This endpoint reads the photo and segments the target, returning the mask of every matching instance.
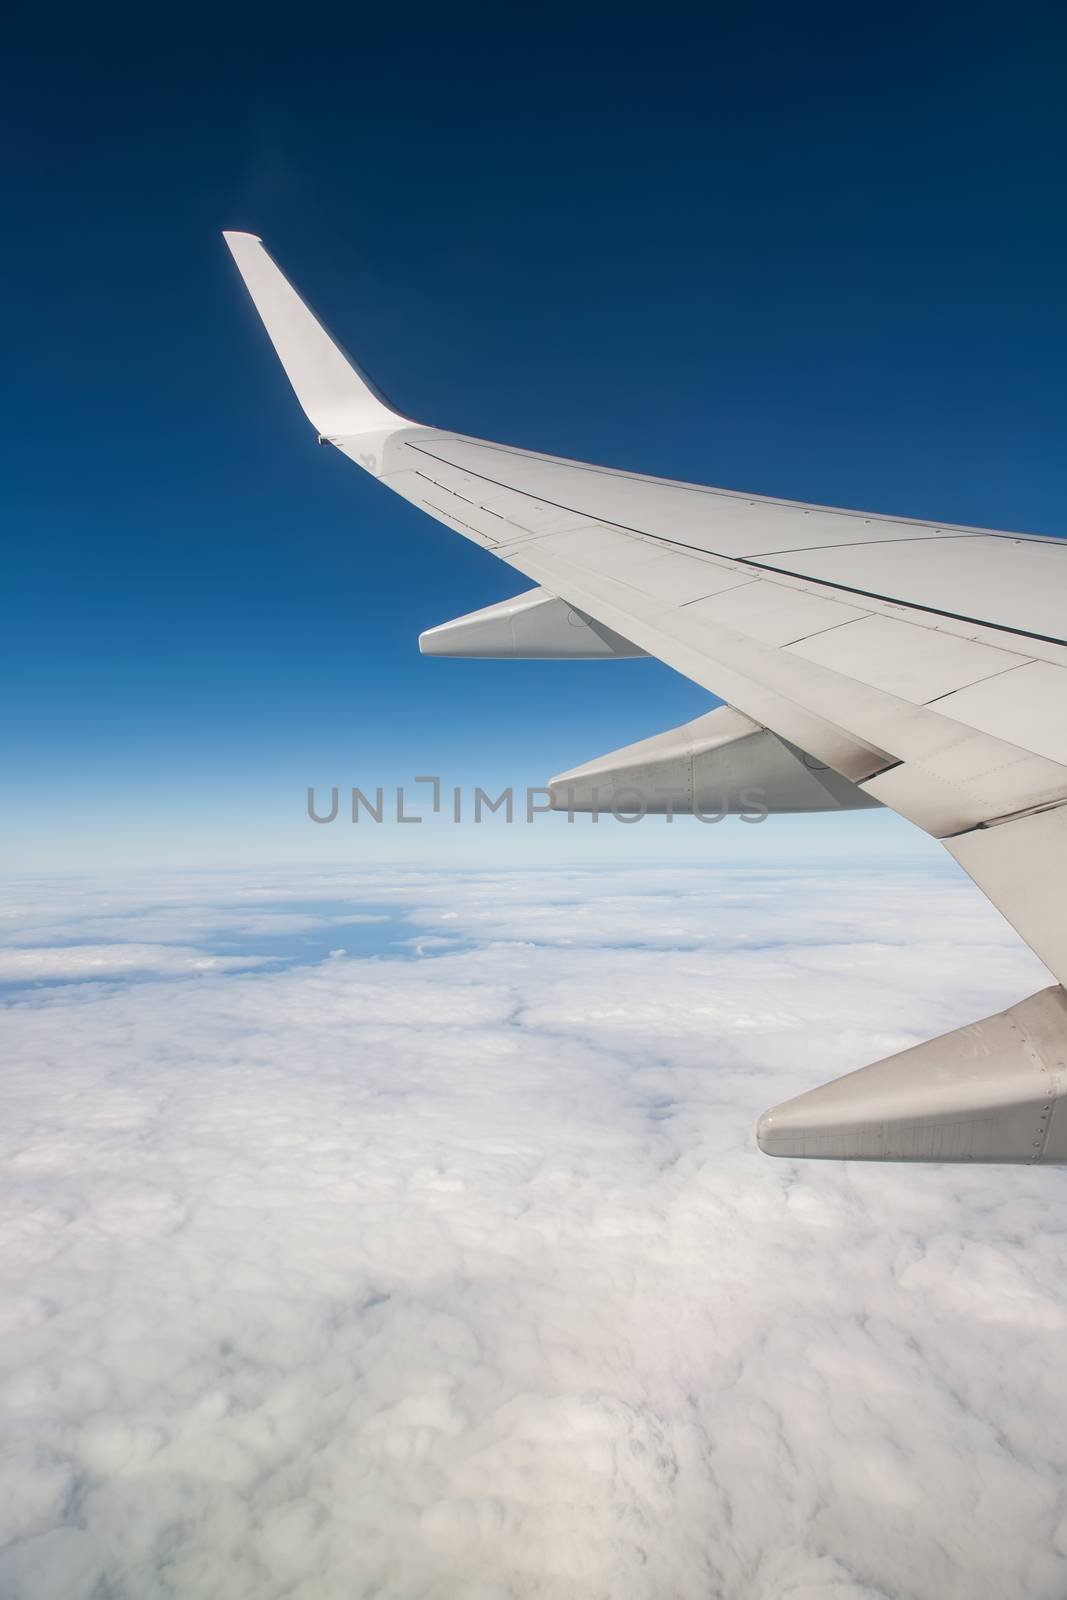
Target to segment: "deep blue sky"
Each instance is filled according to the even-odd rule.
[[[375,486],[334,452],[319,449],[277,366],[218,235],[223,226],[255,230],[322,317],[408,414],[468,432],[647,471],[808,499],[1051,533],[1065,532],[1065,25],[1058,7],[770,5],[500,15],[355,7],[207,18],[194,12],[48,13],[9,40],[5,272],[4,634],[8,762],[16,794],[8,837],[23,862],[94,859],[107,851],[214,858],[253,845],[272,856],[300,853],[304,785],[401,780],[416,770],[525,783],[701,712],[708,698],[655,663],[497,666],[420,660],[419,629],[523,588],[516,575]]]

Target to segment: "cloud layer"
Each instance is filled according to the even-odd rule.
[[[964,1600],[1067,1592],[1065,1178],[1048,1170],[804,1166],[766,1161],[752,1145],[755,1115],[784,1096],[1019,998],[1049,980],[978,894],[955,878],[638,870],[617,873],[220,876],[134,884],[24,885],[1,960],[28,985],[8,1006],[3,1116],[3,1462],[0,1592],[24,1600],[91,1597],[541,1597]],[[348,930],[380,927],[380,955],[357,959],[343,953]],[[116,979],[115,951],[144,948],[133,984]],[[264,937],[294,953],[253,968]],[[112,952],[83,967],[68,946]]]

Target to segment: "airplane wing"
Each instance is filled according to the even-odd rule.
[[[654,655],[728,703],[697,722],[594,761],[553,781],[553,803],[578,809],[607,808],[625,790],[631,804],[692,811],[727,793],[727,809],[744,809],[738,796],[760,794],[770,809],[799,811],[882,804],[939,839],[1048,966],[1057,983],[1008,1010],[818,1088],[763,1114],[757,1138],[772,1155],[898,1160],[1067,1162],[1067,644],[1067,541],[807,505],[612,470],[423,426],[396,413],[323,330],[254,235],[229,231],[226,240],[299,400],[319,435],[415,506],[511,565],[536,587],[510,601],[432,629],[420,641],[426,653],[515,657]]]

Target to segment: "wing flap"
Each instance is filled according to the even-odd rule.
[[[687,602],[689,618],[732,627],[763,644],[794,647],[799,641],[836,630],[863,617],[862,611],[825,596],[754,578],[741,593],[721,593]],[[749,569],[734,569],[739,575]]]
[[[937,707],[943,715],[1000,740],[1013,743],[1055,762],[1067,765],[1067,668],[1044,661],[1031,661],[1005,674],[983,680],[945,696]]]
[[[848,625],[821,632],[789,645],[792,653],[917,704],[927,704],[957,690],[1027,664],[1026,656],[885,616],[855,613]]]

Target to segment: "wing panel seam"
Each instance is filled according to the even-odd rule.
[[[552,466],[562,466],[601,476],[627,479],[683,491],[690,494],[711,496],[741,502],[751,506],[767,505],[788,510],[815,511],[821,514],[843,517],[860,517],[872,522],[898,523],[904,526],[927,526],[957,533],[1058,544],[1067,542],[1048,535],[978,528],[970,525],[931,522],[927,519],[837,506],[800,502],[778,497],[670,479],[559,457],[468,436],[451,433],[447,436],[458,443],[469,444],[504,455],[517,456]],[[456,468],[456,464],[435,456],[437,460],[456,469],[482,476],[473,468]],[[406,441],[411,448],[426,449]]]
[[[969,623],[1012,636],[1067,647],[1067,639],[1019,628],[973,616],[886,595],[879,592],[844,584],[775,566],[751,557],[733,556],[721,551],[702,549],[668,537],[616,522],[602,516],[591,516],[561,502],[556,502],[542,495],[535,497],[500,480],[495,480],[470,468],[462,468],[467,472],[523,498],[536,501],[621,531],[641,536],[673,548],[741,564],[759,570],[771,572],[836,590],[960,622]],[[422,447],[408,442],[406,447],[427,455],[445,465],[455,466]],[[610,469],[592,469],[605,472]]]

